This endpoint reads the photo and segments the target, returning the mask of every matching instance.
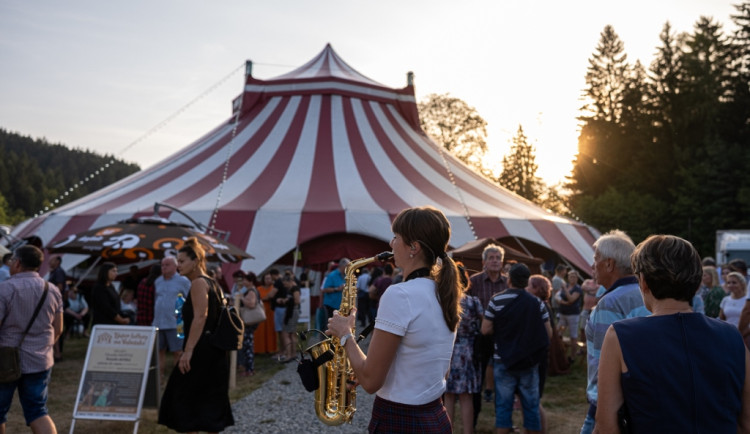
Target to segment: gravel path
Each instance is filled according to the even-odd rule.
[[[230,433],[307,433],[316,432],[337,433],[366,433],[369,423],[375,395],[368,394],[361,387],[357,388],[356,404],[357,410],[353,417],[352,422],[337,426],[328,426],[321,422],[315,413],[314,404],[314,392],[307,392],[304,388],[297,372],[297,362],[285,364],[283,369],[266,381],[264,385],[231,406],[236,424],[223,432]],[[370,341],[369,337],[360,343],[360,347],[367,353]]]
[[[293,362],[288,364],[261,387],[236,403],[232,407],[236,425],[227,429],[225,433],[303,433],[324,431],[328,433],[366,433],[375,396],[367,394],[362,388],[357,388],[357,409],[351,424],[345,424],[335,427],[325,425],[317,418],[314,408],[314,393],[305,390],[296,371],[297,364]]]

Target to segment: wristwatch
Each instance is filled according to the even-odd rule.
[[[353,333],[348,333],[340,338],[340,343],[341,347],[345,347],[345,345],[348,339],[353,337],[352,334]]]

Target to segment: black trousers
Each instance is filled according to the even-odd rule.
[[[476,428],[479,413],[481,412],[482,400],[483,402],[482,395],[485,387],[486,373],[486,369],[494,351],[493,335],[480,335],[475,338],[481,340],[481,347],[483,351],[477,355],[479,357],[481,373],[481,379],[479,392],[473,394],[474,426]]]

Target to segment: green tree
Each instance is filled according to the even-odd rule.
[[[660,35],[661,46],[657,48],[657,56],[651,64],[649,70],[650,79],[648,83],[649,107],[652,122],[651,137],[652,144],[650,148],[649,165],[642,173],[644,184],[659,185],[663,187],[652,192],[665,201],[671,201],[675,183],[674,176],[676,163],[674,154],[677,146],[678,125],[674,122],[681,117],[685,107],[682,101],[683,95],[680,91],[683,73],[682,68],[682,60],[684,41],[687,35],[676,35],[671,31],[671,26],[668,21],[664,26]]]
[[[498,179],[498,183],[502,186],[519,195],[533,202],[538,203],[542,194],[544,187],[544,183],[536,174],[538,167],[535,161],[535,149],[533,145],[529,143],[521,125],[519,125],[518,129],[512,140],[512,145],[509,153],[503,157],[502,164],[502,171]]]
[[[703,250],[708,250],[713,243],[715,229],[731,227],[747,219],[740,213],[741,207],[738,201],[739,190],[746,168],[735,161],[747,161],[746,143],[738,143],[735,129],[740,126],[729,104],[731,100],[731,62],[732,47],[720,24],[702,16],[695,24],[694,32],[686,37],[681,60],[682,68],[679,91],[683,108],[679,117],[675,118],[676,140],[674,150],[676,184],[674,188],[675,199],[673,203],[672,214],[676,232],[688,238]]]
[[[586,76],[587,87],[584,93],[590,102],[583,109],[581,133],[579,139],[579,151],[569,185],[572,191],[569,203],[572,213],[602,230],[620,228],[634,236],[659,229],[664,219],[660,198],[654,195],[654,185],[649,178],[654,167],[663,164],[654,159],[660,144],[653,141],[655,123],[646,70],[638,61],[632,66],[627,63],[623,43],[610,25],[602,33],[595,52],[590,60]]]
[[[622,141],[623,132],[619,123],[623,114],[631,74],[624,48],[624,44],[611,26],[606,26],[600,36],[596,51],[589,60],[589,64],[586,75],[586,88],[583,94],[587,102],[582,108],[583,114],[579,119],[583,122],[579,139],[579,148],[569,186],[574,192],[585,195],[598,195],[604,191],[608,183],[620,176],[623,160],[629,153]]]
[[[447,94],[430,94],[418,103],[421,128],[434,140],[463,162],[480,172],[484,172],[483,158],[487,151],[486,130],[487,123],[474,108],[462,100]]]
[[[612,26],[607,25],[602,32],[596,51],[589,60],[589,64],[586,75],[586,82],[588,86],[585,92],[590,101],[585,107],[591,114],[591,118],[614,122],[618,122],[622,113],[624,93],[627,87],[628,73],[628,65],[623,43]]]

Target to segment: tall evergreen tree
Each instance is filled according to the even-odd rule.
[[[746,1],[736,7],[738,13],[731,17],[736,27],[735,31],[731,38],[732,44],[732,59],[731,99],[728,104],[728,110],[731,116],[734,127],[730,132],[735,132],[734,142],[742,144],[750,143],[750,2]],[[744,171],[739,181],[738,196],[741,214],[745,217],[745,221],[737,223],[745,227],[750,226],[750,222],[747,221],[750,216],[750,171]],[[739,157],[740,161],[748,161],[750,157],[750,149],[746,146],[742,146],[743,154]]]
[[[601,35],[595,52],[590,59],[586,77],[587,86],[583,94],[588,103],[581,109],[585,112],[579,119],[583,122],[579,140],[579,147],[569,187],[580,194],[587,195],[597,195],[605,191],[607,185],[620,170],[624,151],[620,142],[621,132],[618,124],[622,115],[628,85],[629,69],[623,43],[615,32],[612,26],[606,26]]]
[[[648,79],[645,69],[638,61],[632,66],[627,63],[623,44],[611,26],[607,26],[602,33],[596,52],[589,61],[586,94],[590,102],[584,109],[584,115],[579,118],[583,122],[579,142],[579,153],[575,162],[571,182],[574,193],[570,200],[570,205],[574,214],[602,230],[621,228],[636,238],[645,236],[660,227],[663,207],[653,192],[653,185],[645,185],[644,181],[653,165],[654,143],[653,138],[654,118],[649,100]]]
[[[745,168],[733,159],[742,155],[739,143],[734,143],[730,130],[736,127],[732,123],[727,104],[731,96],[730,80],[731,74],[731,46],[720,25],[705,17],[701,17],[695,24],[694,31],[685,40],[685,47],[682,58],[681,102],[685,108],[675,122],[677,140],[675,150],[676,177],[675,196],[672,216],[676,232],[686,237],[705,250],[709,248],[715,236],[715,229],[730,227],[741,219],[737,202],[738,182]]]
[[[529,200],[538,203],[543,190],[544,184],[541,179],[536,174],[538,167],[535,161],[535,149],[533,145],[529,143],[521,125],[519,125],[518,129],[512,140],[512,145],[509,154],[503,157],[502,164],[502,171],[498,179],[500,185]]]
[[[662,186],[652,191],[662,200],[671,202],[675,181],[675,153],[677,145],[677,126],[674,122],[683,116],[685,106],[682,101],[683,95],[680,90],[682,86],[682,59],[684,42],[686,35],[675,35],[672,31],[671,26],[669,22],[664,25],[660,36],[661,46],[657,47],[657,55],[649,68],[650,78],[648,86],[649,102],[649,110],[653,123],[652,133],[651,162],[648,169],[642,173],[647,184]]]
[[[591,114],[591,120],[603,120],[615,123],[619,121],[623,108],[623,101],[628,79],[628,69],[627,56],[624,49],[624,44],[611,25],[607,25],[601,34],[600,40],[593,55],[589,60],[589,65],[586,76],[587,89],[586,94],[590,101],[586,108]]]

